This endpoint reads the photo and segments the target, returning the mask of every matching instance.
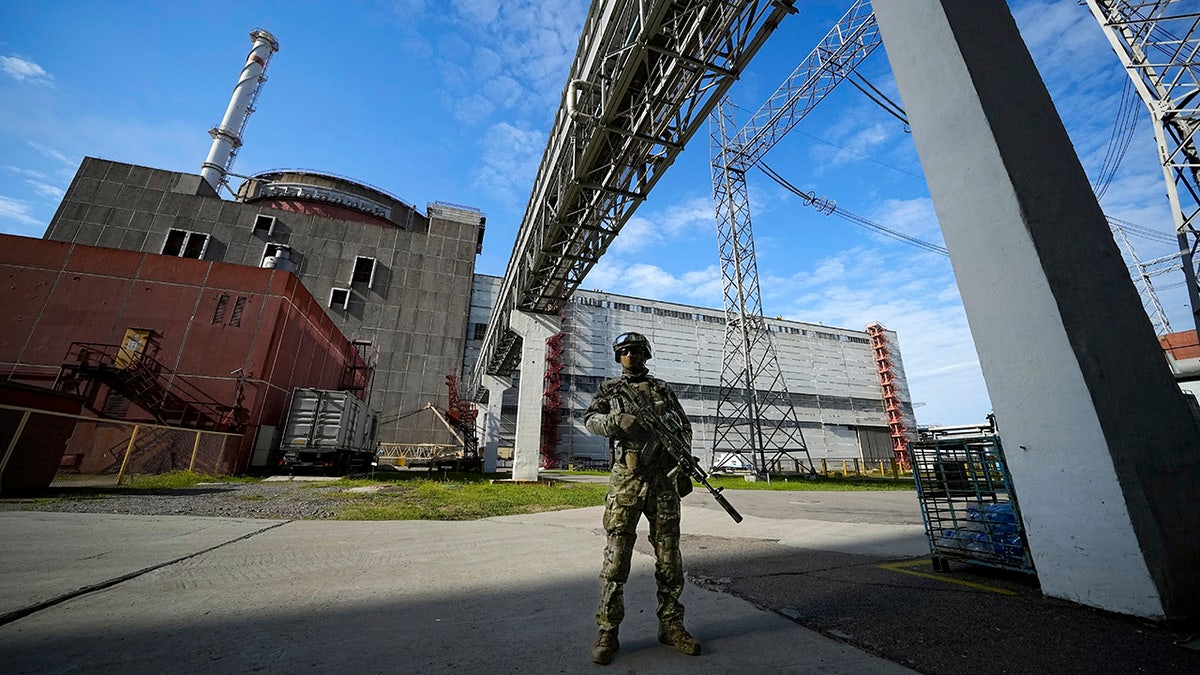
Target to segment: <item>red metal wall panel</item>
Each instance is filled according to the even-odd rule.
[[[1159,338],[1161,346],[1176,360],[1181,360],[1200,357],[1200,343],[1197,338],[1197,331],[1192,330],[1164,335]]]
[[[11,237],[4,242],[7,249],[5,258],[23,265],[53,269],[61,269],[73,244],[65,242],[58,242],[22,237]]]
[[[192,386],[221,403],[234,404],[238,369],[242,370],[244,405],[250,414],[248,429],[237,458],[226,457],[227,468],[241,470],[249,458],[257,425],[282,425],[291,391],[297,387],[336,388],[354,349],[294,275],[280,271],[0,235],[0,311],[0,372],[37,370],[54,375],[63,362],[72,342],[119,343],[127,328],[150,328],[161,335],[155,358]],[[98,430],[88,435],[94,456],[85,461],[83,471],[109,465],[113,454],[103,444],[121,435],[117,430],[99,431],[105,425],[83,425]]]
[[[68,271],[83,272],[90,274],[107,275],[124,278],[132,278],[136,272],[146,254],[131,251],[79,245],[74,245],[63,268]]]

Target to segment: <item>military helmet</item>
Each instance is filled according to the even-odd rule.
[[[628,332],[620,335],[613,341],[614,360],[619,363],[621,350],[627,348],[640,348],[644,350],[647,359],[651,359],[651,346],[649,341],[644,335],[634,332]]]

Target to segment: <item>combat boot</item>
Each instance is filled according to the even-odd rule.
[[[673,624],[667,625],[659,624],[658,639],[661,644],[673,646],[678,652],[688,655],[700,655],[702,646],[686,630],[682,624]]]
[[[610,630],[601,629],[591,651],[591,660],[595,663],[603,665],[609,664],[612,660],[613,654],[619,650],[618,629],[615,627]]]

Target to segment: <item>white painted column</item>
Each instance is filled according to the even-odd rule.
[[[543,400],[543,387],[546,357],[546,340],[561,331],[561,320],[558,316],[514,311],[510,315],[510,327],[523,338],[519,373],[517,422],[515,436],[512,480],[538,480]]]
[[[482,383],[489,393],[488,401],[484,416],[483,444],[483,472],[488,473],[495,473],[497,466],[497,458],[501,424],[501,412],[503,393],[512,387],[510,378],[500,378],[485,374],[482,378]]]
[[[1154,618],[1183,617],[1200,609],[1200,434],[1173,379],[1085,173],[1003,0],[873,0],[873,5],[951,258],[990,395],[1043,593],[1125,614]]]

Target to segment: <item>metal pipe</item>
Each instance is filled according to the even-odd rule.
[[[214,140],[201,170],[201,176],[217,191],[223,183],[238,149],[242,144],[242,135],[249,117],[254,110],[254,104],[262,83],[266,81],[265,72],[271,56],[279,50],[279,43],[268,31],[256,29],[249,34],[253,44],[232,95],[231,99],[221,123],[208,132]]]

